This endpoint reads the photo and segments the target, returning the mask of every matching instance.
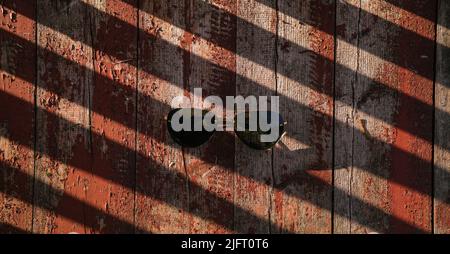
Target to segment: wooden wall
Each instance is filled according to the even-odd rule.
[[[450,233],[450,2],[443,0],[347,0],[343,1],[331,0],[96,0],[30,1],[6,0],[0,3],[0,232],[5,233],[306,233]],[[214,95],[221,97],[236,95],[279,96],[281,113],[287,122],[287,134],[275,148],[267,151],[255,151],[242,144],[231,132],[216,133],[210,141],[198,148],[184,148],[173,142],[167,132],[165,121],[173,97],[191,92],[198,87],[203,88],[203,96]]]

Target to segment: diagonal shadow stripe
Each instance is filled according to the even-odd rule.
[[[0,232],[4,233],[13,234],[28,234],[31,233],[27,231],[20,228],[16,227],[13,225],[7,224],[0,222]]]
[[[71,207],[83,207],[87,213],[100,214],[110,221],[114,221],[114,223],[117,223],[120,228],[130,228],[132,229],[136,226],[128,222],[117,217],[100,210],[99,209],[88,204],[67,193],[63,193],[66,202],[74,206]],[[0,161],[0,169],[7,169],[14,173],[16,178],[21,182],[35,182],[35,188],[47,191],[52,196],[59,195],[60,191],[38,179],[33,179],[33,177],[28,175],[21,170],[13,167],[4,163],[5,162]],[[86,221],[81,221],[79,215],[73,210],[62,210],[56,209],[49,204],[46,205],[40,202],[40,208],[48,211],[57,213],[58,215],[77,222],[81,224],[86,225]],[[2,190],[5,194],[23,201],[28,203],[30,198],[22,193],[15,193],[13,194],[7,193],[3,190]],[[0,232],[11,231],[15,230],[12,228],[8,228],[2,229],[2,226],[0,224]],[[150,233],[144,229],[138,229],[143,232]],[[84,169],[88,171],[90,170]],[[35,205],[37,204],[35,201]]]
[[[428,1],[426,2],[422,1],[422,4],[417,4],[417,1],[403,0],[382,0],[385,2],[414,14],[423,18],[430,22],[436,22],[436,14],[433,8],[435,8],[436,0]],[[314,26],[310,21],[299,16],[299,11],[293,8],[289,8],[285,5],[279,5],[278,7],[282,6],[284,8],[278,8],[278,10],[284,14],[296,19],[300,22],[306,24]],[[267,6],[268,7],[272,7],[273,3],[273,0],[255,0],[258,2]],[[333,32],[331,29],[323,28],[322,31],[332,34]],[[132,1],[123,1],[131,5]],[[441,25],[448,25],[446,24],[438,23]],[[329,0],[328,2],[335,1],[333,0]],[[287,1],[285,0],[279,0],[282,1]],[[428,4],[431,2],[432,5]],[[364,10],[361,11],[365,12]]]
[[[350,219],[357,223],[373,230],[378,233],[406,233],[410,234],[414,233],[421,234],[431,233],[406,222],[404,220],[387,213],[376,207],[355,196],[349,196],[350,201],[353,207],[355,207],[359,214],[371,214],[371,218],[376,218],[380,220],[368,221],[363,221],[364,216],[351,216]],[[328,184],[321,179],[308,174],[304,174],[301,176],[297,176],[297,178],[310,183],[314,186],[325,186]],[[341,189],[334,187],[333,190],[335,196],[348,196],[346,192]],[[297,192],[293,191],[289,188],[283,188],[282,191],[288,195],[298,196]],[[345,216],[349,216],[346,212],[339,209],[333,209],[334,215]],[[307,199],[306,194],[302,194],[301,199],[310,202],[311,199]],[[315,202],[311,202],[315,205],[320,205],[320,200]],[[387,229],[385,223],[390,224]],[[355,215],[354,210],[351,214]],[[385,221],[389,219],[389,222]]]
[[[256,222],[261,223],[268,224],[269,222],[241,208],[236,206],[228,201],[211,193],[195,183],[191,182],[183,175],[175,173],[171,170],[166,168],[147,156],[140,153],[137,155],[149,161],[146,165],[154,165],[152,173],[155,174],[162,173],[160,174],[170,175],[172,179],[177,179],[178,182],[173,184],[185,185],[188,180],[191,191],[205,193],[204,198],[207,200],[211,200],[215,203],[224,204],[219,207],[234,206],[237,211]],[[41,151],[47,156],[52,159],[71,166],[78,169],[91,173],[106,180],[120,184],[132,190],[135,186],[130,183],[118,183],[116,179],[109,174],[102,174],[104,171],[94,172],[86,168],[84,162],[77,160],[62,161],[57,154],[52,154],[53,151]],[[9,100],[15,109],[19,112],[29,107],[33,107],[33,105],[15,97],[0,91],[0,100]],[[53,113],[40,109],[45,116],[51,122],[58,122],[64,126],[69,126],[80,129],[84,132],[91,131],[74,123],[61,118]],[[207,208],[200,207],[191,211],[185,211],[202,218],[208,218],[220,225],[227,226],[228,224],[223,221],[224,218],[210,216],[209,211],[201,210]],[[113,149],[120,149],[120,151],[126,151],[131,149],[124,146],[96,133],[92,133],[94,139],[105,140],[105,145]],[[162,196],[154,196],[150,197],[163,202],[179,209],[186,209],[173,200]],[[37,184],[36,189],[41,188],[51,194],[59,193],[54,188],[36,178]],[[30,146],[13,135],[5,137],[23,146]],[[88,208],[95,214],[103,213],[99,210],[92,207]],[[63,214],[72,219],[76,219],[75,215]],[[68,195],[69,201],[78,202]],[[137,189],[136,191],[143,195],[147,194]],[[16,174],[21,174],[20,170],[17,170]],[[114,217],[108,217],[114,221]],[[43,207],[51,210],[50,207]],[[26,197],[22,198],[26,201]]]
[[[436,42],[404,28],[396,24],[358,8],[350,6],[355,11],[361,11],[361,16],[368,20],[373,20],[377,25],[387,27],[398,30],[399,33],[413,41],[415,45],[409,45],[411,56],[414,49],[429,49],[432,53]],[[433,64],[431,57],[427,60],[422,58],[418,55],[414,59],[417,61],[410,59],[406,60],[386,54],[381,56],[379,51],[375,51],[374,48],[363,45],[359,45],[361,50],[363,50],[420,75],[430,80],[433,80],[433,72],[429,72],[429,64]],[[267,0],[256,0],[269,8],[276,9],[298,20],[300,23],[309,25],[334,37],[334,27],[327,24],[319,24],[300,16],[301,12],[292,8],[288,9],[287,5],[283,5],[286,9],[280,9],[275,5],[275,1]],[[228,15],[232,20],[236,18],[237,22],[259,34],[263,34],[264,39],[275,35],[268,31],[261,28],[226,11],[204,1],[198,0],[193,0],[195,6],[202,9],[209,8],[220,13]],[[226,49],[234,52],[233,47],[223,41],[214,40],[203,35],[195,33],[193,34]],[[293,43],[283,38],[278,38],[280,45],[291,45],[295,47],[293,51],[298,52],[309,50],[298,45],[292,45]],[[269,68],[271,67],[265,62],[258,61],[258,58],[244,52],[238,52],[241,56]],[[164,20],[179,28],[184,29],[183,24],[175,22],[178,20]],[[430,8],[422,9],[431,15],[434,15],[435,6],[430,6]],[[346,41],[354,46],[358,46],[355,41]],[[335,13],[327,13],[323,15],[335,15]],[[279,73],[289,77],[289,73]],[[130,0],[126,2],[135,7]],[[430,0],[435,5],[436,0]],[[158,18],[164,19],[164,16],[158,16]],[[148,13],[151,15],[158,15],[154,13]],[[446,45],[440,45],[446,49]],[[404,47],[407,45],[400,45]],[[332,59],[327,59],[331,61]]]
[[[358,78],[361,83],[373,83],[375,87],[379,87],[390,93],[402,95],[402,101],[415,108],[419,108],[426,112],[433,112],[433,106],[423,102],[402,92],[374,80],[358,72]],[[320,93],[332,96],[331,91],[323,89],[322,87],[312,85],[300,75],[295,75],[295,72],[289,73],[283,73],[282,70],[276,70],[281,74],[306,86]],[[270,37],[271,33],[233,15],[217,8],[213,6],[211,8],[216,11],[230,16],[230,19],[236,19],[238,23],[248,28],[256,33],[263,33],[266,38]],[[428,132],[424,132],[417,129],[413,126],[406,123],[397,123],[396,127],[423,139],[431,143],[431,137]],[[423,61],[417,64],[423,68],[423,66],[429,68],[427,72],[430,76],[431,81],[433,78],[433,72],[431,67],[433,66],[433,58],[430,56],[427,63],[422,57],[418,56],[410,59],[399,58],[406,64],[411,65],[415,65],[417,61]],[[254,56],[249,52],[234,52],[237,54],[268,68],[271,68],[270,63],[263,62],[258,58]],[[304,52],[309,50],[279,37],[279,44],[290,46],[292,52]],[[380,111],[376,112],[366,112],[364,107],[357,107],[357,109],[370,115],[382,121],[389,123],[390,121],[387,116]],[[415,48],[410,51],[425,52],[428,48],[430,52],[434,52],[434,42],[430,41],[424,48],[421,42],[413,45]],[[226,49],[233,51],[233,46],[224,41],[219,41],[201,37]],[[336,63],[336,67],[342,72],[342,75],[349,75],[353,76],[355,72],[346,66]],[[319,61],[327,65],[334,65],[333,59],[327,59],[319,55]],[[414,35],[409,33],[402,36],[414,42],[415,37],[407,37]],[[200,2],[196,5],[203,7],[208,6],[206,2]],[[253,86],[253,82],[243,77],[246,83]],[[224,69],[219,66],[218,68],[231,75],[230,71]],[[290,103],[291,100],[281,95],[282,99]],[[450,150],[450,144],[444,148]],[[355,39],[348,43],[355,44]],[[266,88],[262,88],[269,92],[273,92]],[[449,115],[444,111],[442,115]],[[169,19],[165,21],[172,23]],[[325,27],[329,26],[321,24]],[[242,78],[238,74],[238,78]],[[182,24],[179,24],[181,29]]]
[[[381,27],[392,28],[398,31],[398,33],[414,42],[415,45],[397,45],[400,47],[408,47],[408,54],[413,55],[413,52],[425,49],[429,49],[429,52],[433,52],[435,41],[406,29],[392,22],[375,15],[357,7],[347,4],[347,8],[349,8],[351,12],[360,12],[363,20],[370,20]],[[420,54],[413,58],[410,58],[406,61],[396,55],[392,55],[386,54],[382,55],[374,48],[367,45],[358,45],[355,40],[350,41],[344,39],[346,42],[358,47],[363,50],[420,75],[430,80],[434,79],[434,73],[429,71],[429,66],[433,60],[431,55],[429,60],[420,59]],[[421,16],[421,15],[430,17],[429,22],[435,23],[436,15],[435,11],[437,2],[436,0],[425,0],[427,8],[418,8],[417,1],[410,1],[406,3],[408,1],[398,1],[393,0],[389,1],[392,3],[396,2],[396,6],[400,8],[408,7],[410,10],[414,9],[414,14]],[[312,26],[332,36],[334,35],[334,27],[328,26],[321,26],[313,23],[309,20],[301,16],[301,12],[293,8],[288,8],[288,5],[278,5],[277,10],[299,21],[300,23]],[[270,8],[275,8],[272,0],[255,0],[258,2]],[[360,33],[366,33],[369,31],[357,31]],[[331,4],[335,1],[327,1]],[[446,48],[448,46],[441,45]],[[338,37],[340,39],[344,38]]]
[[[432,9],[436,6],[431,6],[425,2],[419,5],[416,2],[418,1],[402,0],[383,0],[386,2],[390,4],[399,8],[401,8],[407,11],[423,18],[431,22],[436,22],[436,15],[434,11],[424,11],[424,9]],[[449,24],[439,23],[439,25],[443,25],[446,26]],[[436,4],[437,1],[432,2]]]
[[[405,103],[430,114],[434,111],[433,106],[423,102],[403,92],[387,86],[368,77],[360,73],[356,73],[361,83],[371,83],[375,86],[385,90],[389,93],[400,95]],[[429,132],[424,132],[421,128],[405,122],[399,122],[395,127],[431,143],[432,140]],[[207,65],[209,65],[225,75],[235,75],[246,83],[253,86],[258,84],[229,70],[208,61],[196,55],[191,55],[192,60]],[[418,65],[422,67],[431,68],[433,65],[434,58],[430,56],[427,60],[418,56],[411,59],[400,58],[402,63],[413,66]],[[306,86],[318,92],[332,97],[331,92],[325,90],[321,87],[315,86],[299,76],[295,76],[291,73],[279,73]],[[410,49],[413,52],[423,52],[424,49],[429,49],[430,52],[434,52],[434,41],[428,41],[426,44],[419,36],[419,41],[415,41],[414,48]],[[256,32],[276,36],[269,32],[256,26],[229,13],[225,12],[232,19],[235,20],[243,25],[248,26]],[[365,112],[363,106],[356,109],[389,124],[390,120],[382,111],[372,112]],[[138,29],[116,17],[110,16],[110,22],[123,29]],[[280,38],[279,43],[291,46],[293,52],[310,52],[309,50],[286,40]],[[163,38],[157,38],[140,29],[141,41],[163,41]],[[166,76],[144,69],[148,74],[155,75],[171,83],[176,84],[182,87],[174,77]],[[79,2],[86,10],[94,15],[109,15],[83,2]],[[336,63],[336,68],[340,70],[343,75],[354,75],[356,72],[343,65]],[[167,41],[164,42],[168,43],[163,48],[174,50],[182,50],[186,55],[191,53],[174,45]],[[214,41],[210,41],[235,53],[233,47],[221,41]],[[121,56],[113,50],[109,49],[102,49],[98,51],[106,50],[102,53],[113,56],[119,59]],[[327,65],[335,65],[334,60],[325,58],[317,55],[320,61]],[[280,99],[294,105],[300,103],[280,94]],[[253,61],[258,61],[258,59],[250,54],[242,53],[236,53],[241,56]],[[45,19],[42,24],[58,31],[59,28]],[[436,109],[436,113],[450,120],[450,115],[446,112]],[[405,32],[404,37],[413,41],[418,37],[411,33]],[[271,67],[267,62],[255,62],[270,69]],[[261,88],[268,94],[274,94],[268,87]],[[430,76],[429,80],[433,80],[433,71],[426,71]],[[443,149],[450,150],[450,144],[444,144]],[[92,41],[81,41],[91,47]],[[217,11],[224,12],[224,11],[212,6],[211,8],[215,8]],[[414,68],[415,72],[419,73],[419,69]],[[201,1],[200,5],[207,4]],[[300,107],[305,108],[305,105],[299,105]],[[398,26],[394,24],[389,24],[392,26]],[[167,65],[171,62],[167,60]],[[209,40],[208,37],[203,39]],[[135,64],[131,61],[130,64]],[[425,123],[425,120],[420,123]]]
[[[425,19],[430,22],[436,22],[436,16],[435,9],[437,1],[436,0],[426,1],[422,1],[422,4],[417,4],[418,1],[402,0],[382,0],[385,2],[409,12],[413,14],[421,17]],[[278,10],[284,14],[296,19],[300,22],[305,24],[312,25],[309,21],[304,19],[299,15],[299,11],[295,9],[291,8],[287,8],[287,6],[283,4],[283,8],[278,8]],[[272,0],[255,0],[258,2],[265,5],[265,6],[270,7],[274,4]],[[324,28],[322,31],[332,34],[333,30]],[[131,1],[123,1],[129,4],[131,4]],[[438,25],[446,25],[440,23]],[[331,0],[327,2],[334,1],[335,0]],[[362,10],[363,13],[367,11]],[[357,8],[356,6],[352,8]]]
[[[421,165],[431,165],[431,162],[425,161],[416,155],[411,154],[395,147],[392,147],[392,151],[410,161],[412,166],[415,163]],[[99,84],[113,84],[107,87],[101,88],[104,91],[115,91],[117,86],[121,85],[118,82],[96,73],[88,69],[94,75],[96,80],[100,80]],[[284,100],[306,111],[313,111],[314,114],[329,121],[333,121],[332,116],[325,115],[322,113],[300,104],[284,96],[280,96],[280,100]],[[38,46],[39,51],[44,52],[51,59],[56,62],[64,62],[68,65],[78,64],[48,50]],[[430,195],[429,190],[424,190],[423,187],[417,189],[417,184],[411,182],[411,179],[390,179],[402,185],[416,190],[426,195]],[[428,127],[425,120],[415,126],[411,125],[410,128],[414,128],[415,132],[423,133],[427,140],[431,138],[432,129]],[[142,93],[138,95],[150,103],[164,109],[169,112],[170,108],[169,106]],[[0,32],[4,34],[12,40],[22,45],[31,43],[9,32],[0,29]],[[378,171],[372,171],[365,165],[338,165],[335,167],[354,166],[359,167],[372,173],[378,176],[386,177]],[[228,75],[236,75],[245,81],[250,86],[262,88],[257,83],[224,69]],[[355,139],[360,138],[362,140],[366,139],[367,135],[354,127]],[[34,77],[30,77],[23,73],[14,74],[22,78],[31,83],[35,83]],[[427,111],[421,105],[412,103],[408,106],[420,112]],[[135,90],[128,88],[130,87],[120,86],[124,94],[134,94]],[[113,114],[109,114],[105,116],[121,124],[121,118]],[[170,82],[175,82],[174,77],[167,77],[155,72],[155,75]],[[335,124],[344,128],[354,128],[347,124],[336,119]],[[450,174],[438,166],[435,170],[446,176]],[[400,96],[402,100],[408,103],[411,97],[401,94]],[[57,95],[63,97],[64,95],[60,89],[58,90],[50,90]],[[97,113],[102,114],[101,109],[93,107],[92,110]],[[444,113],[440,115],[444,118],[450,118],[448,114]],[[159,141],[166,142],[158,137],[153,137]],[[307,143],[311,141],[305,140],[301,141]],[[441,197],[443,200],[447,200],[447,197]],[[151,70],[143,70],[146,71],[151,73]],[[361,82],[371,82],[370,80]],[[144,133],[143,134],[148,135],[151,133]],[[132,125],[127,127],[134,128]],[[206,161],[213,163],[215,161]],[[70,97],[65,99],[71,100]],[[267,89],[267,93],[271,92]],[[424,168],[432,168],[428,166]],[[446,147],[450,146],[448,143]],[[76,103],[73,99],[72,102]],[[173,47],[169,45],[167,47]]]
[[[218,204],[225,204],[218,207],[234,206],[235,210],[256,222],[269,224],[271,228],[278,228],[275,224],[259,217],[242,208],[237,206],[222,198],[217,196],[195,183],[186,178],[186,176],[176,173],[162,165],[158,162],[144,154],[138,153],[137,155],[148,160],[147,165],[155,165],[152,169],[152,174],[161,174],[170,175],[172,179],[177,179],[177,184],[184,185],[188,183],[192,191],[199,193],[204,193],[205,200],[211,200]],[[353,201],[359,204],[367,210],[372,211],[386,218],[391,218],[398,225],[400,225],[411,232],[426,233],[422,230],[414,226],[409,224],[402,219],[393,217],[380,209],[372,206],[357,197],[352,197]],[[0,100],[7,100],[13,102],[14,108],[19,112],[29,107],[33,107],[33,105],[20,99],[2,92],[0,95]],[[205,211],[203,207],[189,211],[185,211],[202,218],[209,218],[220,225],[226,226],[229,224],[222,222],[224,218],[216,217],[211,217],[209,210]],[[74,167],[87,172],[92,173],[89,169],[84,168],[84,163],[77,160],[63,161],[53,154],[43,151],[48,157],[62,163],[66,163]],[[64,126],[74,126],[74,128],[80,128],[87,132],[88,130],[74,123],[68,121],[50,112],[44,111],[50,121],[60,123]],[[329,206],[324,204],[318,200],[312,199],[303,193],[288,193],[300,199],[315,205],[323,209],[332,210]],[[103,139],[107,146],[121,151],[129,150],[128,148],[105,137],[101,137],[96,133],[92,133],[94,138]],[[162,195],[150,197],[183,210],[187,208],[181,206],[172,199],[168,199]],[[113,182],[117,181],[110,174],[93,173],[99,177]],[[14,136],[8,136],[9,139],[23,146],[29,146],[29,144],[25,144],[21,139]],[[325,186],[327,183],[308,175],[307,179],[313,181],[319,185]],[[287,182],[282,184],[275,184],[274,187],[281,191],[285,191]],[[383,228],[376,225],[371,225],[374,230],[382,232]],[[344,191],[339,189],[335,189],[335,194],[342,195],[346,195]],[[338,210],[335,212],[342,216],[346,216],[346,214]],[[365,223],[358,217],[353,219],[358,222]],[[143,195],[147,195],[138,189],[136,191]],[[130,188],[135,188],[129,185],[123,187]],[[43,186],[45,189],[47,186]]]
[[[402,101],[406,104],[430,114],[433,112],[433,106],[393,88],[387,86],[361,73],[357,73],[359,82],[361,83],[374,84],[374,87],[378,87],[387,91],[387,93],[398,94],[402,97]],[[434,60],[431,55],[427,60],[417,55],[417,57],[410,53],[414,57],[404,58],[395,58],[394,55],[386,54],[392,58],[386,60],[401,66],[407,69],[404,65],[413,66],[419,66],[416,68],[409,67],[416,73],[426,73],[429,80],[433,80],[433,68]],[[222,14],[228,15],[231,20],[235,19],[238,23],[252,31],[256,34],[263,34],[262,37],[267,38],[275,35],[270,32],[258,27],[253,24],[241,19],[230,13],[202,1],[194,0],[196,5],[200,8],[209,8]],[[193,34],[233,52],[240,56],[255,62],[267,68],[271,68],[271,63],[261,61],[262,58],[256,57],[249,52],[235,52],[234,46],[225,41],[216,40],[197,34]],[[407,49],[411,52],[434,52],[434,41],[426,41],[418,39],[416,34],[406,31],[401,30],[402,37],[414,42],[413,48]],[[300,75],[295,75],[297,72],[282,72],[286,69],[278,69],[277,72],[314,90],[328,96],[332,97],[331,91],[327,90],[322,87],[311,84]],[[431,137],[430,132],[425,132],[409,124],[399,122],[395,127],[403,130],[417,137],[419,137],[431,143]],[[333,59],[328,59],[322,56],[316,55],[325,66],[336,64],[336,68],[340,71],[342,76],[355,76],[355,71],[339,63],[335,63]],[[372,112],[367,112],[365,108],[360,106],[365,102],[363,100],[356,105],[358,110],[387,123],[391,122],[382,111]],[[294,43],[282,38],[278,38],[278,44],[290,47],[292,52],[309,52],[314,53],[307,49]],[[278,94],[281,99],[293,105],[300,104],[282,95]],[[255,83],[237,74],[237,78],[253,86]],[[178,20],[166,20],[164,20],[182,29],[182,24],[173,23]],[[233,75],[229,71],[219,66],[214,66],[228,75]],[[311,23],[312,26],[331,27],[327,24],[316,24]],[[388,23],[384,25],[392,26],[399,29],[397,24]],[[356,46],[356,40],[350,40],[346,42]],[[447,112],[442,112],[443,115],[450,120],[450,116]],[[265,87],[261,90],[266,90],[268,94],[274,92]],[[443,148],[450,151],[450,143]],[[330,31],[330,35],[333,35],[334,31]],[[154,14],[147,11],[150,15],[156,15]],[[400,61],[403,65],[395,62]],[[369,52],[375,54],[380,52]],[[365,15],[372,15],[369,12]],[[194,59],[198,56],[192,56]],[[163,16],[158,18],[164,19]],[[151,36],[145,35],[152,39]],[[200,62],[208,60],[204,59]],[[400,46],[405,48],[405,45]],[[374,18],[381,19],[376,17],[371,17]],[[384,56],[377,56],[382,58]]]

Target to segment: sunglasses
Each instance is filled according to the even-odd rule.
[[[278,113],[271,111],[254,111],[252,112],[244,112],[235,114],[234,119],[233,128],[236,135],[243,143],[251,148],[258,150],[266,150],[271,148],[278,143],[285,133],[285,127],[286,123]],[[187,108],[177,108],[170,111],[167,118],[167,125],[169,134],[176,143],[182,146],[189,147],[197,147],[207,142],[215,132],[219,122],[214,114],[211,118],[212,112],[203,109]],[[263,141],[265,136],[272,135],[271,130],[264,131],[261,129],[266,129],[259,125],[261,116],[265,118],[264,121],[270,126],[278,126],[278,133],[272,134],[277,136],[274,136],[268,141]],[[186,121],[191,121],[184,125],[190,126],[189,130],[185,130],[186,128],[179,130],[173,128],[173,118],[175,115],[179,116],[181,115],[189,117],[181,117],[177,123],[182,124]],[[209,119],[214,128],[207,127],[205,123],[205,116]],[[250,122],[251,119],[255,119],[256,116],[256,120],[253,126]]]

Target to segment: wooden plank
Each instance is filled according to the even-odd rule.
[[[283,42],[277,45],[277,93],[284,96],[280,99],[280,112],[287,124],[286,129],[287,133],[282,140],[282,144],[274,150],[274,182],[275,190],[273,195],[272,218],[277,228],[272,232],[279,232],[316,233],[330,233],[332,229],[331,213],[332,201],[332,149],[333,81],[334,35],[322,31],[332,31],[334,26],[334,16],[335,8],[334,1],[279,1],[278,33]],[[290,16],[286,10],[295,10],[296,16]],[[322,181],[308,181],[312,177],[318,178]],[[309,105],[301,108],[297,105]]]
[[[172,24],[185,24],[185,15],[186,6],[184,1],[170,0],[159,0],[157,1],[140,1],[139,22],[139,63],[137,117],[137,127],[138,131],[137,144],[138,155],[137,160],[136,193],[136,226],[147,231],[161,233],[189,233],[189,224],[188,203],[188,185],[185,172],[181,147],[174,143],[168,134],[165,119],[170,110],[171,99],[177,96],[183,94],[184,62],[185,55],[182,50],[177,49],[174,45],[186,50],[185,38],[189,36],[184,29],[172,26]]]
[[[92,177],[89,181],[86,193],[88,203],[100,210],[102,214],[85,214],[92,233],[134,233],[134,228],[129,226],[134,224],[135,149],[136,91],[137,67],[137,12],[136,3],[129,1],[113,0],[111,1],[95,1],[91,3],[93,14],[92,30],[94,54],[94,70],[96,74],[107,78],[96,78],[93,84],[91,98],[91,131],[101,134],[92,136]],[[107,146],[106,137],[122,145]],[[125,221],[129,224],[117,223],[117,220]]]
[[[352,45],[356,45],[359,36],[350,37],[354,34],[359,35],[359,23],[353,20],[359,20],[359,12],[345,5],[355,4],[360,2],[356,0],[342,4],[338,2],[336,12],[336,56],[335,91],[335,115],[336,121],[342,121],[347,125],[336,125],[334,134],[335,142],[335,146],[340,148],[335,150],[334,173],[335,188],[339,188],[343,191],[335,193],[334,198],[334,209],[336,214],[334,217],[334,233],[351,233],[351,217],[350,204],[352,192],[352,186],[351,177],[353,173],[353,154],[354,150],[353,145],[354,112],[353,105],[357,74],[355,74],[350,71],[345,72],[341,66],[346,66],[356,73],[359,59],[356,56],[358,51],[357,47],[346,46],[347,44],[340,43],[341,40]]]
[[[185,56],[184,63],[185,74],[184,85],[187,91],[194,92],[194,88],[202,88],[203,97],[210,96],[219,96],[225,104],[226,96],[235,96],[235,73],[236,17],[236,1],[219,1],[215,0],[207,2],[194,0],[186,7],[186,30],[183,45],[187,51],[196,57]],[[197,188],[189,188],[189,211],[195,214],[190,220],[190,233],[232,233],[234,219],[233,200],[234,143],[234,136],[224,132],[216,132],[207,143],[197,148],[184,148],[185,167],[187,176],[192,184],[196,184]],[[217,44],[227,45],[225,49]]]
[[[447,149],[450,143],[450,135],[449,131],[450,127],[450,55],[450,1],[439,1],[438,14],[437,39],[436,66],[435,101],[436,112],[435,113],[435,130],[434,141],[435,141],[434,152],[434,233],[443,234],[450,234],[450,153]]]
[[[237,8],[237,16],[236,73],[236,94],[246,97],[250,95],[257,96],[268,96],[275,95],[276,85],[276,30],[277,24],[276,1],[272,1],[270,6],[263,5],[253,0],[238,1]],[[272,150],[262,151],[253,150],[245,145],[240,141],[236,141],[235,154],[235,167],[236,175],[234,181],[234,202],[236,206],[244,209],[257,216],[252,218],[239,210],[235,209],[235,231],[246,233],[269,233],[271,229],[270,222],[272,183]],[[259,33],[258,27],[265,29],[269,33]],[[244,57],[252,55],[251,59]],[[262,65],[257,63],[267,63]],[[249,79],[253,83],[247,82]]]
[[[36,72],[36,62],[35,35],[36,31],[35,16],[36,6],[34,2],[26,1],[8,1],[1,2],[0,9],[0,107],[0,154],[0,233],[22,233],[31,232],[32,224],[32,178],[19,178],[20,173],[33,176],[34,166],[34,100]],[[17,99],[28,102],[29,106],[22,107],[9,97],[19,98]]]
[[[34,233],[65,233],[73,231],[82,233],[86,232],[83,203],[73,200],[85,200],[90,178],[89,170],[91,166],[90,117],[89,107],[93,76],[91,71],[93,67],[93,52],[91,46],[81,43],[92,41],[90,21],[91,15],[80,2],[43,0],[38,2],[37,10],[37,42],[39,46],[37,62],[38,68],[37,80],[38,84],[37,93],[37,145],[34,224]],[[50,24],[56,29],[40,24]],[[70,165],[80,165],[78,168]],[[62,121],[66,119],[71,121]]]
[[[413,5],[416,12],[427,12],[427,14],[417,15],[381,0],[367,2],[353,1],[337,2],[336,98],[335,113],[337,123],[346,123],[335,125],[335,187],[341,191],[335,192],[335,216],[334,227],[336,233],[359,233],[380,232],[384,233],[417,232],[431,232],[431,173],[432,89],[433,81],[426,77],[433,76],[433,43],[431,39],[417,40],[416,32],[425,38],[434,38],[434,25],[432,21],[421,19],[423,15],[433,15],[435,1],[415,1]],[[383,122],[372,116],[385,116]]]

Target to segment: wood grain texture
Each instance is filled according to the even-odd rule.
[[[36,30],[35,19],[35,13],[36,7],[34,2],[24,1],[3,1],[0,6],[0,110],[0,233],[17,233],[30,232],[32,227],[32,201],[34,161],[34,99],[36,72],[36,67],[35,34]],[[21,174],[29,175],[29,178],[20,177]],[[28,103],[19,103],[23,101]]]
[[[346,124],[337,124],[335,128],[335,188],[340,191],[335,191],[335,233],[367,233],[371,232],[396,233],[431,232],[431,159],[432,101],[433,81],[428,78],[433,72],[433,42],[429,40],[417,40],[417,36],[409,31],[414,31],[426,38],[434,38],[434,22],[421,19],[417,12],[426,12],[432,15],[435,1],[415,1],[413,5],[415,12],[411,13],[383,1],[346,1],[337,3],[336,102],[335,110],[336,122]],[[372,116],[384,116],[382,121]],[[418,98],[420,103],[410,98]]]
[[[172,26],[172,24],[185,24],[185,14],[186,6],[184,1],[172,0],[162,0],[160,1],[140,1],[139,22],[139,70],[138,83],[137,122],[138,135],[137,144],[136,211],[135,219],[137,227],[141,228],[138,233],[145,231],[163,233],[189,233],[189,225],[188,202],[188,184],[184,167],[182,149],[170,137],[167,131],[166,117],[169,112],[172,98],[183,93],[184,61],[185,56],[182,50],[176,48],[186,49],[183,41],[186,30]]]
[[[280,112],[287,124],[286,133],[281,143],[274,151],[274,181],[275,189],[273,197],[272,219],[277,226],[272,232],[283,232],[287,231],[301,233],[330,233],[332,229],[331,223],[332,191],[332,156],[333,74],[334,68],[332,60],[334,56],[334,35],[322,31],[332,31],[334,26],[334,1],[279,1],[278,36],[283,39],[277,46],[277,92],[283,96],[280,100]],[[295,10],[296,16],[290,16],[286,10]],[[317,178],[321,181],[311,181],[310,178]],[[299,105],[309,105],[306,107],[299,107]]]
[[[92,41],[90,12],[80,2],[64,1],[39,1],[37,8],[37,42],[39,46],[37,54],[38,75],[37,102],[38,109],[37,116],[37,146],[34,219],[33,224],[35,233],[67,233],[73,231],[82,233],[87,232],[83,203],[73,201],[80,200],[85,201],[90,176],[88,172],[91,167],[90,116],[89,104],[93,80],[93,75],[91,71],[93,67],[93,51],[91,47],[82,42]],[[56,29],[43,25],[50,24]]]
[[[136,3],[126,3],[120,0],[98,0],[90,3],[92,14],[92,45],[94,52],[94,65],[95,77],[99,76],[103,77],[94,79],[91,95],[91,130],[96,133],[91,140],[92,144],[92,176],[87,185],[87,202],[103,213],[85,214],[92,233],[133,233],[134,213],[135,159],[135,138],[137,67],[137,35],[138,31]],[[122,146],[108,145],[107,138],[116,142]],[[120,224],[117,220],[125,221],[129,224]]]
[[[211,1],[207,2],[194,0],[186,8],[186,29],[183,39],[183,46],[187,51],[183,62],[184,74],[184,86],[187,92],[194,92],[194,88],[202,88],[203,97],[212,96],[219,96],[224,103],[227,96],[235,96],[235,67],[236,61],[234,52],[236,41],[236,1]],[[234,147],[235,143],[234,136],[224,132],[216,132],[208,142],[197,148],[184,148],[185,167],[187,176],[191,183],[195,184],[197,188],[189,188],[189,211],[195,215],[191,216],[189,229],[191,233],[228,233],[233,232],[234,213],[233,202]],[[226,44],[226,48],[218,46]]]
[[[246,97],[250,95],[257,96],[268,96],[275,95],[276,87],[276,30],[277,24],[276,1],[272,1],[270,6],[263,5],[253,0],[238,1],[237,10],[238,19],[237,24],[236,63],[236,94]],[[235,150],[235,168],[236,174],[234,182],[234,202],[235,206],[243,208],[257,216],[261,220],[256,220],[235,209],[235,231],[249,233],[269,233],[271,229],[270,225],[271,199],[273,178],[272,165],[272,150],[262,151],[252,150],[237,139]],[[269,33],[259,33],[258,27],[262,28]],[[264,67],[260,65],[261,61],[265,63]],[[252,56],[251,60],[244,56]]]
[[[448,149],[450,142],[450,70],[450,1],[439,0],[438,15],[437,37],[436,68],[435,98],[435,104],[436,110],[435,114],[434,159],[434,233],[443,234],[450,234],[450,153]]]
[[[0,233],[65,233],[73,231],[83,233],[321,233],[344,233],[430,233],[450,233],[450,164],[449,109],[450,4],[443,0],[400,1],[396,0],[309,0],[305,1],[259,0],[144,0],[20,1],[4,0],[0,7]],[[287,120],[287,134],[279,145],[268,151],[255,151],[244,145],[230,132],[217,132],[209,142],[196,149],[186,149],[173,142],[166,130],[166,118],[173,97],[192,91],[196,87],[203,87],[203,96],[216,95],[223,99],[226,95],[280,95],[281,116]],[[333,73],[336,81],[333,92]],[[433,78],[435,95],[433,105]]]

